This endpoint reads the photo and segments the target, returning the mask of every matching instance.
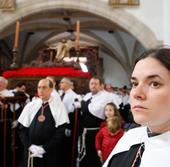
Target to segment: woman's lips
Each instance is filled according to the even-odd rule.
[[[139,105],[134,105],[132,108],[133,110],[138,111],[142,111],[148,109],[146,107]]]

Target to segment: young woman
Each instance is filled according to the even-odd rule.
[[[133,72],[131,77],[132,87],[130,95],[131,101],[131,108],[134,118],[135,122],[142,125],[141,127],[130,130],[122,137],[110,155],[103,167],[156,167],[162,167],[170,165],[170,157],[169,159],[170,151],[170,48],[162,48],[160,49],[150,50],[137,59]]]
[[[96,148],[98,155],[103,163],[107,158],[111,152],[113,148],[114,148],[118,141],[123,135],[123,131],[121,127],[121,123],[122,123],[120,115],[115,104],[113,103],[108,103],[105,108],[105,112],[106,120],[102,125],[100,130],[98,132],[96,136]]]

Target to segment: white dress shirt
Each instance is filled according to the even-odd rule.
[[[72,112],[74,112],[75,109],[74,104],[75,100],[78,96],[79,95],[72,90],[73,89],[67,89],[69,90],[65,91],[65,96],[64,94],[63,102],[67,112],[68,112],[68,114]]]

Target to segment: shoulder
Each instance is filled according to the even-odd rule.
[[[70,90],[70,94],[74,96],[77,96],[77,93],[71,89]]]
[[[120,128],[115,135],[118,136],[123,136],[124,132],[122,128]]]
[[[52,95],[55,99],[56,97],[56,100],[62,101],[61,100],[59,93],[55,90],[53,90],[52,94],[51,92],[51,97]]]
[[[104,126],[100,128],[96,136],[97,137],[102,138],[100,137],[108,136],[108,131],[106,126]]]
[[[86,94],[83,98],[84,102],[85,101],[92,97],[92,93],[90,92]]]
[[[140,134],[140,136],[148,132],[145,130],[148,129],[144,126],[139,126],[141,127],[138,127],[131,129],[125,133],[130,136],[132,135],[139,134]]]
[[[108,92],[104,90],[102,91],[100,91],[96,94],[96,98],[99,99],[106,101],[114,99],[113,98],[112,93]]]
[[[106,167],[107,166],[109,161],[113,155],[126,151],[128,151],[132,145],[138,144],[142,142],[143,142],[147,135],[147,132],[146,127],[139,127],[132,129],[125,133],[120,139],[111,153],[103,166],[104,167]]]
[[[118,153],[119,152],[125,151],[129,149],[132,145],[138,144],[142,142],[143,142],[143,141],[147,136],[147,132],[146,127],[139,127],[132,129],[125,133],[122,137],[118,143],[116,152]]]
[[[3,96],[8,97],[8,96],[11,97],[9,96],[13,97],[14,95],[12,92],[6,89],[2,91],[1,92],[1,93]]]
[[[140,126],[142,127],[139,127],[131,129],[125,133],[124,138],[126,138],[131,143],[138,144],[136,143],[141,142],[141,138],[145,137],[147,134],[147,132],[146,127]]]
[[[37,98],[33,100],[25,105],[25,108],[31,107],[35,107],[35,105],[40,105],[42,102],[43,101],[39,98]]]
[[[106,121],[104,121],[100,124],[100,128],[106,127]]]

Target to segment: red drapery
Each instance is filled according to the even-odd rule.
[[[90,78],[90,73],[86,72],[86,73],[81,71],[81,70],[74,69],[73,67],[58,67],[44,68],[40,68],[28,67],[26,68],[22,68],[14,70],[9,70],[4,72],[3,75],[3,76],[7,78],[16,77],[37,77],[54,76],[59,76],[64,77],[62,76],[75,77],[79,77]]]

